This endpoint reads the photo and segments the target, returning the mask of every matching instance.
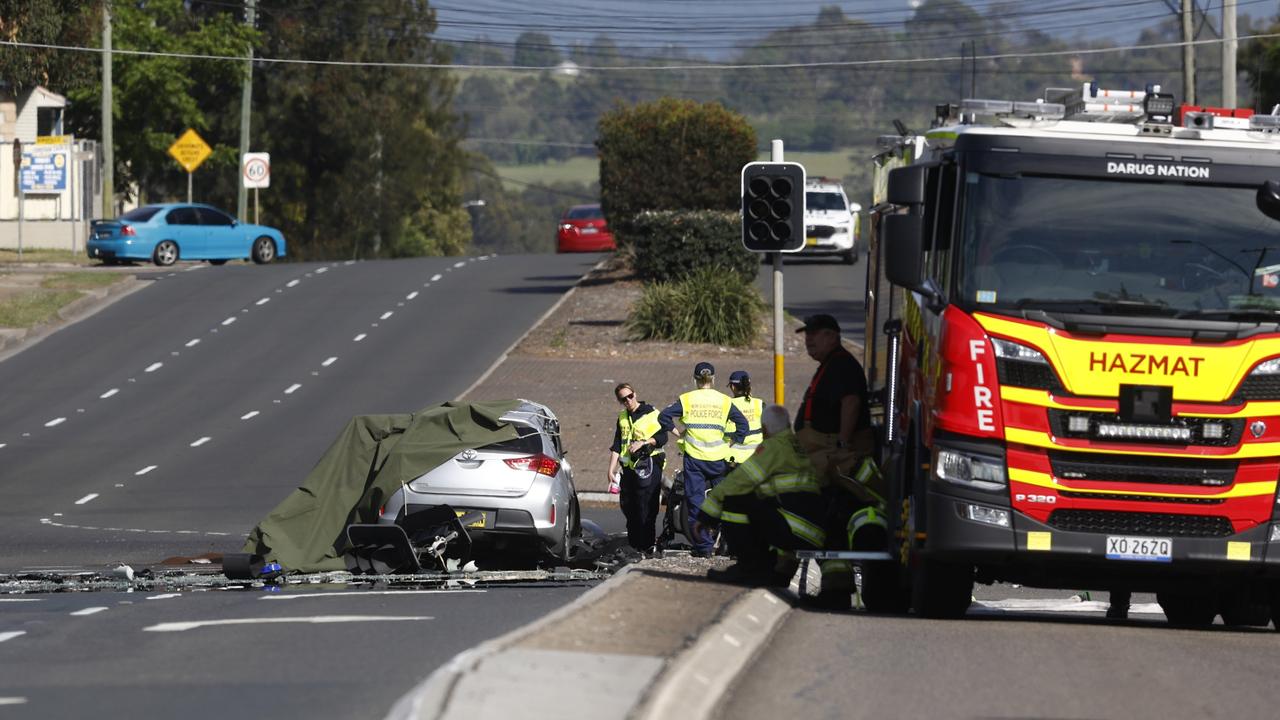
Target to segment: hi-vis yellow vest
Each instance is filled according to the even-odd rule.
[[[730,447],[725,440],[725,428],[732,405],[730,398],[721,392],[708,388],[704,388],[681,394],[680,401],[683,412],[681,422],[686,429],[682,439],[682,448],[687,456],[694,459],[711,461],[722,460],[728,458]]]
[[[733,462],[738,463],[744,462],[756,449],[763,439],[761,418],[764,405],[763,400],[759,398],[743,397],[735,397],[730,400],[739,410],[747,420],[750,429],[741,443],[731,445],[728,459]],[[731,421],[727,421],[725,427],[725,436],[729,435],[736,431],[736,426]]]
[[[629,443],[638,440],[648,440],[660,431],[659,412],[654,410],[642,416],[633,423],[628,413],[625,409],[620,412],[618,419],[618,426],[620,430],[621,445],[620,460],[622,465],[629,468],[633,466],[634,461],[629,452]],[[660,448],[655,448],[651,451],[650,456],[662,455],[664,451]]]

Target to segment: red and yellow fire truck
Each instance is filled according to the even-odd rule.
[[[1172,96],[1158,92],[1109,92],[1088,84],[1032,102],[977,100],[938,107],[933,129],[881,138],[867,275],[867,340],[864,363],[883,424],[881,465],[889,482],[890,562],[863,562],[863,601],[872,611],[914,610],[929,617],[960,616],[969,608],[974,583],[1011,582],[1041,587],[1153,592],[1172,623],[1265,625],[1280,609],[1280,221],[1280,116],[1209,108],[1175,108]]]

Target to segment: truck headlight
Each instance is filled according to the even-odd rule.
[[[1015,342],[992,337],[991,339],[996,356],[1001,359],[1042,364],[1048,365],[1047,360],[1042,353],[1031,347]]]
[[[1003,461],[997,458],[974,455],[950,449],[939,448],[935,450],[933,463],[935,476],[940,480],[983,490],[1002,490],[1008,485]]]
[[[1280,374],[1280,358],[1274,358],[1258,364],[1251,372],[1249,376],[1277,375]]]

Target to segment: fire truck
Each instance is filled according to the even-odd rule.
[[[887,552],[867,553],[890,560],[861,562],[863,603],[871,610],[957,618],[970,607],[974,583],[1010,582],[1045,588],[1154,592],[1171,624],[1266,625],[1280,611],[1280,221],[1280,116],[1228,109],[1175,107],[1174,98],[1156,87],[1134,92],[1106,91],[1087,83],[1078,88],[1050,89],[1037,101],[972,100],[938,106],[931,129],[882,137],[876,168],[867,272],[867,340],[863,359],[882,440],[879,461],[886,480]]]

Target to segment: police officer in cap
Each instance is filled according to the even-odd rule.
[[[699,513],[705,494],[724,477],[731,444],[740,444],[750,428],[748,422],[729,397],[715,389],[714,367],[709,362],[699,362],[694,369],[695,389],[683,394],[659,414],[659,423],[664,431],[673,431],[678,420],[681,424],[680,443],[683,454],[683,478],[688,514],[685,527],[690,528],[693,555],[701,557],[711,556],[715,541],[708,532],[694,530],[700,517]],[[731,422],[733,429],[731,433],[724,432]]]

